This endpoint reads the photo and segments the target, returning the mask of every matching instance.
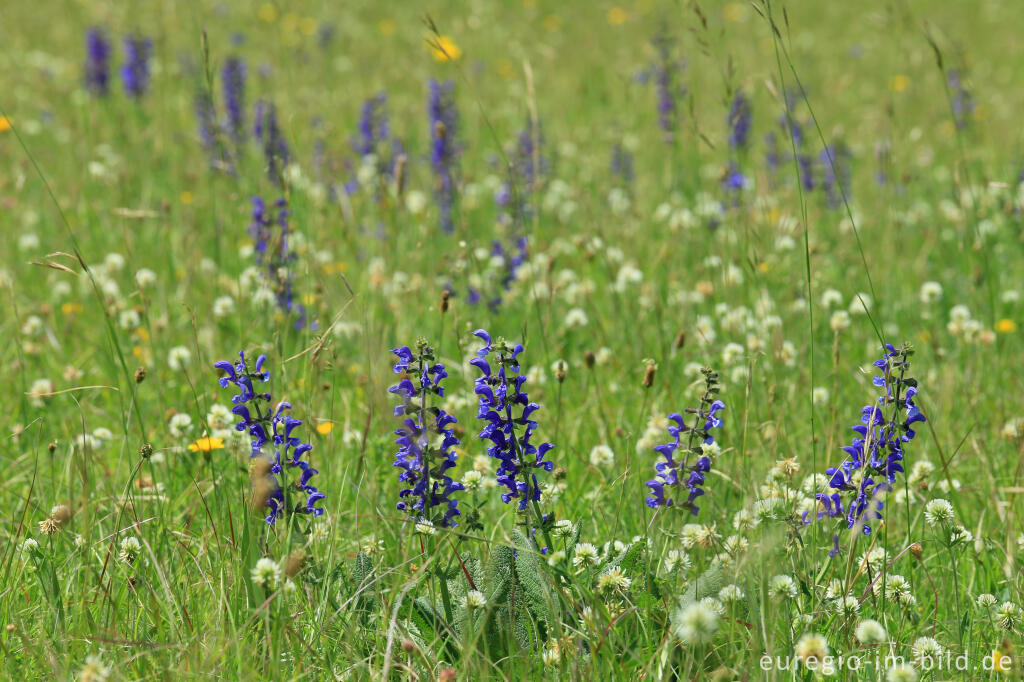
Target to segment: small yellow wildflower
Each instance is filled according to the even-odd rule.
[[[193,452],[209,452],[213,450],[224,449],[225,445],[222,439],[205,437],[207,438],[199,438],[196,442],[189,445],[188,449]]]
[[[1012,320],[1008,318],[1003,318],[996,323],[995,328],[996,331],[1002,333],[1014,333],[1017,329],[1017,324]]]
[[[905,92],[909,88],[910,80],[906,75],[899,74],[901,75],[896,75],[890,78],[889,83],[889,89],[894,92],[899,93]]]
[[[266,23],[272,23],[277,19],[278,13],[277,9],[271,3],[265,3],[260,8],[258,12],[258,16],[260,20]]]
[[[66,302],[61,305],[61,310],[62,314],[67,315],[71,315],[77,313],[83,312],[83,307],[81,304],[74,302]]]
[[[4,132],[11,129],[12,125],[9,119],[3,116],[0,116],[0,132]]]
[[[462,51],[453,41],[449,36],[437,36],[428,39],[428,45],[435,60],[439,62],[456,61],[461,57]]]
[[[192,192],[187,190],[180,193],[179,199],[182,204],[189,205],[193,203],[194,198]]]
[[[1006,651],[996,649],[992,651],[992,670],[1000,672],[1011,672],[1012,658]]]
[[[392,19],[386,18],[379,21],[377,26],[379,33],[383,36],[388,37],[394,35],[396,31],[396,24]]]
[[[317,432],[322,435],[327,435],[332,431],[333,427],[333,422],[321,422],[315,426]]]
[[[609,9],[607,13],[607,20],[610,25],[616,26],[624,24],[629,18],[628,12],[622,7],[615,6]]]

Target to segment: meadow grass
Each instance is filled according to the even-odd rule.
[[[16,0],[0,7],[0,191],[4,441],[0,490],[0,664],[7,679],[706,679],[1021,679],[1024,675],[1024,425],[1022,168],[1019,126],[1022,5],[1002,0],[954,4],[909,0],[900,3],[452,2],[426,8],[404,3],[62,3],[51,8]],[[307,507],[294,466],[272,471],[274,443],[253,452],[250,426],[286,399],[322,499]],[[832,515],[831,470],[893,436],[901,458],[875,466],[863,515]],[[677,474],[705,491],[691,514],[683,487],[671,507],[645,505],[676,412],[695,430],[680,433]],[[234,387],[214,362],[236,362],[242,349],[250,371],[264,354],[272,401],[245,401],[257,417],[235,430]],[[499,366],[541,407],[526,418],[498,409],[493,418],[512,440],[485,434],[477,400],[499,386]],[[448,476],[461,513],[446,529],[445,504],[418,511],[400,489]],[[139,97],[124,92],[127,35],[150,39],[149,79]],[[109,45],[107,93],[87,71],[86,31],[98,26]],[[223,69],[231,57],[244,62],[243,128],[233,129]],[[845,452],[868,404],[888,427]],[[444,394],[421,386],[417,363],[445,365]],[[502,502],[501,457],[520,469],[518,496]],[[398,481],[396,438],[408,437],[410,482]],[[486,342],[489,382],[472,361]],[[281,238],[278,199],[287,207],[287,237]],[[253,232],[253,196],[267,207]],[[424,426],[443,409],[456,423]],[[846,477],[859,486],[869,474],[859,465]]]

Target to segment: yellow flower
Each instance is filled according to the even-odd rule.
[[[1011,672],[1012,658],[1006,651],[995,649],[992,653],[992,670],[1000,672]]]
[[[910,79],[905,75],[895,75],[889,79],[889,89],[894,92],[900,93],[906,91],[910,84]]]
[[[333,422],[321,422],[315,426],[317,432],[322,435],[327,435],[332,431],[333,427]]]
[[[447,36],[439,36],[428,39],[428,45],[435,60],[439,62],[454,61],[458,60],[462,54],[462,50]]]
[[[378,21],[378,30],[381,35],[386,37],[394,35],[396,28],[396,24],[392,19],[386,18]]]
[[[739,3],[731,3],[726,5],[723,12],[724,17],[727,21],[735,23],[745,21],[747,14],[747,10],[746,5]]]
[[[62,314],[67,315],[71,315],[77,313],[83,312],[83,307],[81,304],[74,302],[68,302],[61,305],[61,310]]]
[[[1017,329],[1017,324],[1012,320],[1008,318],[1003,318],[996,323],[995,328],[996,331],[1002,333],[1014,333]]]
[[[628,20],[629,16],[627,11],[621,7],[616,6],[609,9],[607,13],[607,20],[610,25],[616,26],[624,24]]]
[[[277,19],[278,13],[277,9],[271,3],[265,3],[260,8],[258,12],[258,16],[260,20],[266,23],[272,23]]]
[[[193,203],[194,198],[192,192],[187,190],[180,193],[179,199],[182,204],[189,205]]]
[[[223,440],[218,438],[207,438],[199,438],[195,443],[189,445],[188,449],[193,452],[209,452],[213,450],[224,449],[225,446]]]
[[[11,129],[12,126],[10,120],[4,116],[0,116],[0,132],[4,132]]]

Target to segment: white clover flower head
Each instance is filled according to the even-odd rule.
[[[154,271],[147,268],[142,268],[135,273],[135,280],[140,289],[145,289],[153,286],[157,281],[157,277]]]
[[[808,632],[803,634],[797,641],[794,647],[794,652],[796,656],[808,669],[813,670],[817,668],[828,655],[828,651],[829,647],[827,639],[821,634]]]
[[[576,568],[583,568],[592,567],[598,564],[600,560],[600,556],[598,550],[593,544],[584,542],[576,545],[574,549],[573,564]]]
[[[432,521],[426,519],[422,519],[417,521],[414,527],[415,532],[424,535],[432,536],[437,534],[437,530]]]
[[[821,301],[822,308],[830,308],[836,306],[841,306],[843,303],[843,298],[842,293],[834,289],[828,289],[822,294]]]
[[[607,468],[613,465],[615,457],[614,453],[608,445],[600,444],[593,447],[590,453],[589,460],[592,466],[602,469]]]
[[[797,594],[797,583],[790,575],[776,575],[770,580],[768,588],[768,593],[771,598],[778,601],[795,598]]]
[[[84,537],[79,534],[75,534],[73,540],[74,547],[77,549],[83,549],[86,545],[86,541]]]
[[[923,636],[916,639],[912,645],[912,651],[915,663],[920,666],[923,662],[929,670],[934,667],[945,651],[938,641],[931,637]]]
[[[589,320],[585,311],[581,308],[576,307],[569,310],[564,319],[564,324],[567,328],[584,327],[588,325]]]
[[[1006,601],[1000,605],[996,611],[996,623],[999,628],[1009,631],[1016,631],[1021,624],[1023,615],[1020,607],[1009,601]]]
[[[714,597],[708,597],[701,599],[699,603],[710,609],[720,616],[725,616],[726,610],[721,601]]]
[[[569,537],[573,534],[575,527],[572,521],[568,519],[561,519],[556,522],[552,530],[552,536],[558,538],[565,538]]]
[[[119,557],[123,563],[133,564],[141,553],[142,549],[140,540],[134,536],[128,536],[121,539]]]
[[[940,498],[929,500],[925,507],[924,514],[926,522],[931,526],[941,525],[942,526],[947,526],[955,520],[955,513],[952,504],[947,500]]]
[[[759,521],[749,509],[741,509],[733,515],[732,523],[735,530],[739,532],[745,532],[753,530],[759,525]]]
[[[865,564],[871,569],[874,574],[878,574],[882,572],[882,568],[889,560],[889,553],[882,547],[876,546],[861,556],[860,561],[861,566]]]
[[[828,388],[820,386],[818,387],[814,387],[812,391],[812,402],[816,405],[823,405],[828,403],[830,395]]]
[[[886,638],[886,632],[884,628],[878,621],[871,619],[864,619],[857,624],[854,633],[857,640],[864,644],[877,644],[883,642]]]
[[[190,364],[191,360],[191,352],[184,346],[176,346],[171,348],[168,354],[168,359],[167,363],[170,368],[175,371],[180,371]]]
[[[177,413],[172,415],[168,422],[168,429],[171,435],[176,438],[181,438],[186,436],[192,429],[193,423],[190,415],[186,413]]]
[[[711,642],[719,627],[719,616],[715,611],[700,601],[677,609],[672,615],[672,632],[679,640],[692,645],[703,645]]]
[[[29,537],[24,539],[20,545],[20,549],[22,553],[26,554],[30,554],[38,549],[38,542],[33,538]]]
[[[886,675],[886,682],[917,682],[918,675],[915,669],[910,665],[899,663],[888,669]]]
[[[980,608],[986,610],[994,608],[998,602],[996,597],[989,593],[983,593],[978,596],[976,600],[976,605]]]
[[[49,397],[48,395],[54,391],[54,384],[48,379],[37,379],[32,383],[28,392],[28,396],[32,405],[36,407],[43,407],[45,404],[44,398]]]
[[[560,662],[561,658],[560,648],[557,641],[552,640],[543,648],[541,655],[542,662],[545,667],[554,667]]]
[[[741,601],[746,597],[741,587],[735,584],[728,584],[721,589],[718,594],[718,599],[724,604],[730,604]]]
[[[212,307],[212,312],[215,318],[224,318],[234,313],[236,308],[234,299],[230,296],[221,296],[216,298]]]
[[[486,606],[487,602],[485,595],[478,590],[470,590],[466,593],[465,600],[465,607],[469,610],[473,610],[483,608]]]
[[[711,443],[701,443],[699,446],[702,452],[702,454],[708,457],[714,461],[722,452],[720,445],[716,441]]]
[[[476,470],[471,469],[466,471],[462,476],[461,481],[465,489],[469,492],[473,492],[480,488],[483,477],[482,473]]]
[[[111,668],[105,665],[100,657],[94,654],[91,654],[86,657],[84,666],[79,670],[77,679],[80,682],[107,682],[111,674]]]
[[[935,302],[941,298],[943,293],[943,288],[940,283],[933,281],[930,281],[923,283],[920,292],[920,301],[924,304],[930,304]]]
[[[850,327],[851,321],[850,314],[844,310],[837,310],[831,315],[829,324],[832,331],[837,332],[843,331]]]
[[[852,596],[848,596],[838,599],[834,604],[834,609],[842,618],[847,619],[854,617],[858,614],[860,605],[858,599]]]
[[[597,590],[603,594],[628,592],[632,582],[623,572],[619,566],[611,566],[598,576],[597,583]]]
[[[669,550],[663,562],[664,569],[666,574],[683,573],[689,571],[692,566],[692,562],[689,556],[684,551],[678,550]]]
[[[269,591],[276,590],[281,581],[283,573],[279,564],[269,557],[264,557],[259,559],[251,571],[251,580],[257,586]]]

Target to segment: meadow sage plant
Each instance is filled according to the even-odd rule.
[[[460,443],[450,427],[457,420],[442,409],[430,404],[431,397],[444,398],[444,390],[440,382],[448,376],[444,364],[435,361],[434,351],[424,339],[416,343],[415,352],[406,345],[391,351],[398,358],[392,370],[403,378],[388,391],[401,397],[402,402],[394,408],[394,414],[404,418],[402,426],[395,431],[399,448],[395,456],[394,466],[401,469],[399,480],[406,485],[399,493],[397,509],[408,513],[411,519],[418,523],[428,522],[432,527],[456,527],[455,517],[460,515],[458,501],[452,494],[464,490],[463,484],[453,480],[447,472],[456,465],[457,457],[452,448]]]
[[[687,509],[694,515],[698,514],[700,507],[695,504],[696,500],[705,494],[703,487],[706,475],[712,463],[709,453],[713,452],[715,443],[711,430],[722,426],[724,421],[716,414],[727,406],[715,397],[719,392],[717,372],[705,367],[702,372],[706,384],[698,408],[686,408],[685,413],[693,416],[691,424],[686,425],[686,417],[678,413],[671,414],[667,418],[676,425],[667,427],[673,441],[653,448],[665,458],[655,464],[656,476],[645,483],[651,493],[645,501],[650,508],[673,507]],[[682,491],[684,484],[686,489],[686,501],[676,499],[674,490]],[[688,434],[685,447],[680,437],[684,434]]]
[[[849,458],[837,467],[826,469],[830,487],[836,491],[832,494],[820,493],[816,495],[822,507],[817,516],[845,517],[849,528],[860,525],[865,536],[872,532],[872,521],[882,519],[882,496],[892,489],[897,474],[904,471],[905,445],[915,437],[913,424],[927,420],[914,403],[918,390],[917,380],[907,375],[913,350],[908,343],[898,349],[886,343],[882,358],[872,364],[882,372],[873,377],[873,385],[883,390],[875,403],[862,408],[861,424],[851,427],[857,433],[851,444],[843,447]]]
[[[231,410],[240,420],[234,428],[248,433],[251,439],[250,458],[264,458],[269,465],[265,478],[271,483],[268,490],[256,492],[267,499],[262,503],[270,510],[264,520],[272,526],[283,512],[320,516],[324,510],[315,505],[327,496],[309,483],[310,479],[318,473],[304,456],[312,450],[312,445],[305,443],[292,432],[303,423],[286,412],[293,406],[284,400],[271,409],[271,396],[270,392],[256,393],[253,382],[269,383],[270,373],[262,368],[267,360],[265,355],[259,355],[253,370],[248,369],[243,351],[239,351],[239,362],[217,361],[214,366],[225,374],[217,380],[223,389],[233,384],[240,392],[231,398],[234,406]],[[285,465],[290,469],[299,469],[299,478],[289,484],[285,479]],[[305,501],[293,500],[293,495],[305,494]],[[273,455],[268,454],[273,447]]]

